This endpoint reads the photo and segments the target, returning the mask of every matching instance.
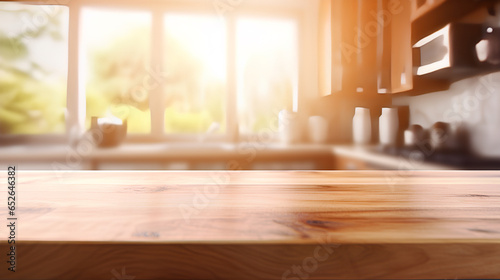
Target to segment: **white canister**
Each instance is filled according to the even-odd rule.
[[[398,108],[382,108],[382,113],[379,119],[379,140],[382,145],[389,145],[394,146],[397,142],[397,137],[399,126]]]
[[[353,140],[355,144],[369,144],[371,140],[371,126],[370,109],[361,107],[355,107],[355,114],[353,120]]]
[[[279,130],[280,138],[283,143],[290,144],[298,142],[300,139],[300,126],[298,117],[297,113],[291,112],[286,110],[282,110],[279,114]]]
[[[407,146],[411,146],[409,147],[416,145],[415,137],[415,133],[413,131],[409,130],[405,130],[404,133],[404,145]]]
[[[328,131],[328,123],[326,119],[320,116],[310,116],[308,122],[309,138],[311,142],[319,144],[321,143],[325,143],[327,141]]]

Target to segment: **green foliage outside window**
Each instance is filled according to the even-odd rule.
[[[53,64],[64,65],[67,60],[67,54],[59,50],[67,48],[66,20],[69,12],[64,7],[56,6],[49,8],[45,6],[33,6],[14,3],[0,3],[0,135],[45,134],[59,134],[65,132],[65,115],[67,86],[66,81],[66,69],[54,69]],[[60,48],[50,48],[55,46]]]

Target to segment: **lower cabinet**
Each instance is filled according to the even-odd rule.
[[[338,170],[365,170],[369,169],[369,165],[365,162],[361,160],[356,159],[342,156],[336,156],[334,160],[335,164],[335,169]]]
[[[387,165],[377,164],[352,157],[335,155],[334,160],[334,169],[337,170],[393,170],[398,169]]]

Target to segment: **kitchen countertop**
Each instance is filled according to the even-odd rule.
[[[377,152],[375,145],[367,146],[318,144],[293,144],[289,145],[278,143],[241,143],[237,144],[223,143],[157,143],[153,144],[127,144],[112,148],[98,148],[91,146],[82,146],[77,149],[66,146],[14,146],[0,147],[0,162],[6,163],[48,161],[46,162],[89,161],[168,160],[227,159],[236,157],[252,159],[257,156],[271,158],[290,158],[324,156],[328,154],[349,157],[365,161],[384,168],[396,170],[440,170],[453,169],[449,166],[409,160],[402,157],[388,155]]]
[[[20,170],[17,175],[19,207],[16,211],[18,225],[17,238],[19,263],[15,275],[4,268],[0,269],[0,279],[110,279],[123,272],[138,279],[158,279],[165,277],[180,279],[208,279],[297,279],[298,271],[291,269],[295,265],[302,267],[310,279],[360,278],[393,279],[425,278],[500,278],[500,172],[418,171],[407,174],[395,171],[235,172],[145,172],[69,171],[58,175],[48,172]],[[0,250],[8,252],[7,233],[4,229]],[[7,172],[0,172],[0,180],[6,182]],[[7,197],[7,187],[0,190],[1,197]],[[1,212],[7,217],[7,206]]]
[[[347,145],[332,145],[333,154],[339,156],[343,156],[364,161],[370,164],[394,170],[450,170],[455,169],[451,166],[426,162],[422,160],[414,159],[409,159],[404,157],[384,154],[378,151],[378,146],[374,145],[365,146]]]
[[[237,144],[225,143],[152,143],[150,144],[125,144],[117,147],[105,148],[100,148],[90,145],[86,146],[84,145],[74,148],[67,146],[56,145],[40,146],[8,146],[0,147],[1,160],[12,161],[37,160],[62,160],[69,156],[79,156],[85,159],[95,160],[124,159],[137,159],[138,157],[167,159],[172,158],[193,158],[234,155],[236,154],[243,155],[261,152],[271,154],[276,154],[293,153],[297,155],[301,155],[313,153],[322,153],[329,152],[331,145],[299,144],[290,145],[277,143],[241,143]]]

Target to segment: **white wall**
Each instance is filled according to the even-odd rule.
[[[411,97],[400,97],[393,100],[394,105],[410,105],[410,124],[417,124],[421,125],[425,128],[429,128],[434,123],[438,121],[453,123],[458,122],[462,122],[469,128],[473,150],[479,154],[486,157],[500,157],[500,72],[479,77],[475,77],[453,83],[449,90]]]

